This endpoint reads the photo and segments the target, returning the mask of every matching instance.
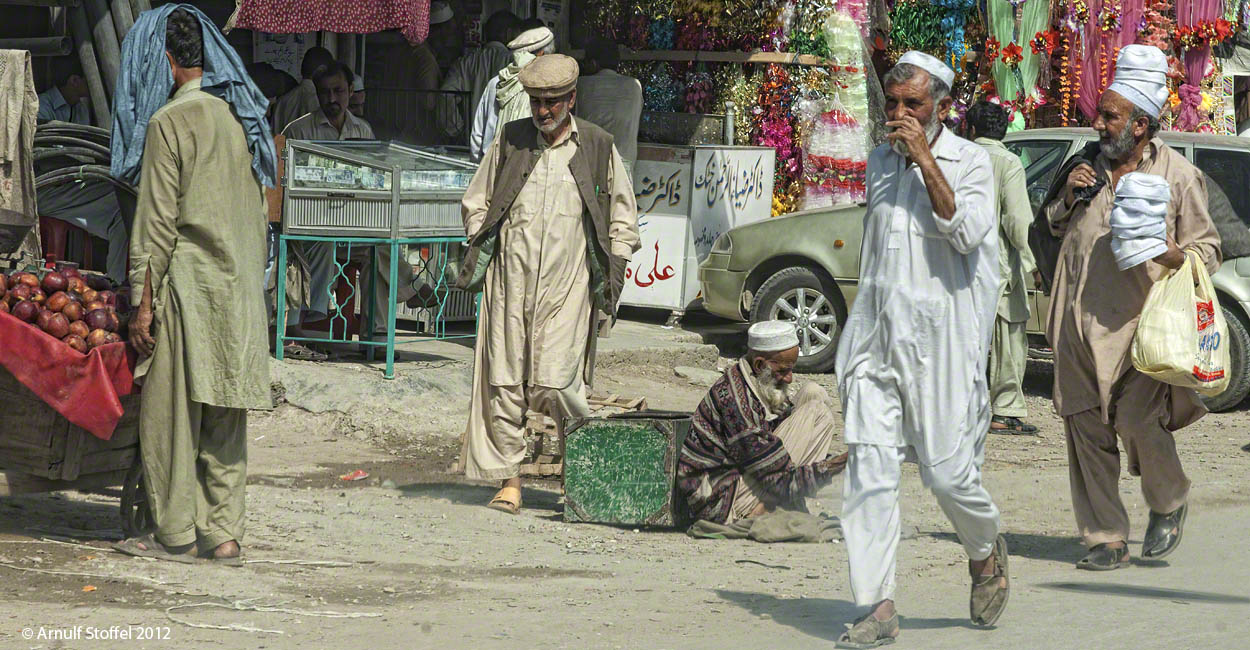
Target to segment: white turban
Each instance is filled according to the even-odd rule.
[[[751,326],[748,331],[748,350],[755,352],[768,353],[789,350],[800,346],[796,328],[794,323],[782,321],[762,321]]]
[[[1120,270],[1129,269],[1166,252],[1166,216],[1171,196],[1169,182],[1160,176],[1137,172],[1131,172],[1124,175],[1116,185],[1116,195],[1109,222],[1112,237],[1110,245]]]
[[[1158,118],[1169,97],[1167,74],[1169,67],[1166,55],[1158,47],[1136,44],[1130,44],[1122,48],[1117,59],[1114,79],[1107,89],[1115,92],[1152,117]]]
[[[953,88],[955,77],[955,72],[943,62],[935,57],[924,52],[912,50],[907,52],[900,57],[897,63],[902,64],[906,63],[920,68],[944,82],[948,89]]]

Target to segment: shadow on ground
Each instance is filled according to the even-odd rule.
[[[865,608],[861,608],[848,601],[822,598],[782,599],[768,594],[723,590],[717,590],[718,596],[757,617],[765,617],[816,638],[832,642],[836,642],[846,628],[845,624],[850,623],[865,613]],[[975,629],[966,618],[916,618],[900,613],[900,624],[903,631],[960,628]]]
[[[405,497],[420,497],[434,499],[445,499],[454,504],[472,506],[485,506],[499,489],[494,486],[449,482],[403,484],[397,488]],[[559,492],[528,485],[523,490],[523,508],[555,512],[563,512]]]
[[[1040,587],[1068,592],[1086,594],[1094,596],[1116,596],[1142,599],[1167,600],[1178,602],[1196,602],[1220,604],[1250,604],[1250,598],[1244,596],[1178,589],[1161,588],[1122,584],[1104,583],[1053,582],[1039,584]]]
[[[1010,556],[1070,564],[1074,564],[1087,552],[1076,537],[1004,532],[1003,535],[1007,542]],[[953,533],[941,532],[925,533],[931,537],[959,544],[958,537]]]
[[[79,539],[118,540],[122,538],[120,508],[118,502],[106,503],[65,498],[55,493],[0,498],[0,534],[7,534],[37,537],[48,534]]]

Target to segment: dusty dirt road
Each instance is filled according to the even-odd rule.
[[[563,523],[556,483],[527,488],[524,513],[515,517],[482,508],[494,489],[446,474],[463,422],[470,368],[464,346],[441,344],[404,353],[395,382],[382,381],[376,369],[359,362],[275,364],[274,376],[287,400],[274,411],[254,413],[249,420],[250,476],[246,566],[181,565],[127,558],[106,549],[119,534],[116,498],[66,493],[0,499],[0,648],[716,648],[832,647],[844,624],[859,614],[850,601],[844,548],[838,544],[770,546],[737,541],[696,541],[678,532]],[[1250,628],[1250,565],[1241,559],[1250,531],[1250,454],[1238,449],[1250,439],[1250,411],[1209,416],[1177,437],[1194,486],[1184,544],[1168,561],[1102,574],[1078,572],[1071,565],[1081,556],[1068,501],[1066,454],[1058,419],[1050,414],[1048,368],[1037,364],[1029,377],[1030,419],[1043,427],[1041,438],[991,437],[984,481],[1000,506],[1012,555],[1013,596],[997,629],[975,630],[968,623],[966,562],[945,518],[908,466],[902,495],[907,538],[900,547],[899,598],[905,648],[1242,648]],[[600,357],[597,376],[600,390],[647,397],[651,407],[692,409],[706,389],[673,375],[675,365],[715,369],[720,355],[694,334],[628,322]],[[1121,486],[1134,522],[1134,554],[1148,517],[1135,478],[1124,475]],[[809,504],[816,511],[840,511],[840,478]],[[371,478],[347,484],[337,477],[357,468],[367,470]],[[832,389],[832,376],[807,377]]]

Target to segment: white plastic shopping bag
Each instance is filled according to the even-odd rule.
[[[1140,372],[1165,383],[1197,389],[1200,393],[1210,396],[1223,392],[1229,383],[1230,354],[1227,327],[1208,273],[1195,252],[1187,252],[1185,264],[1169,276],[1155,283],[1146,300],[1132,344],[1131,353],[1133,365]],[[1198,280],[1196,287],[1193,280],[1196,275]]]

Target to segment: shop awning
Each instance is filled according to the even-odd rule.
[[[232,27],[272,33],[297,33],[317,31],[362,34],[397,29],[414,45],[424,42],[429,32],[429,0],[241,0],[232,21]]]

